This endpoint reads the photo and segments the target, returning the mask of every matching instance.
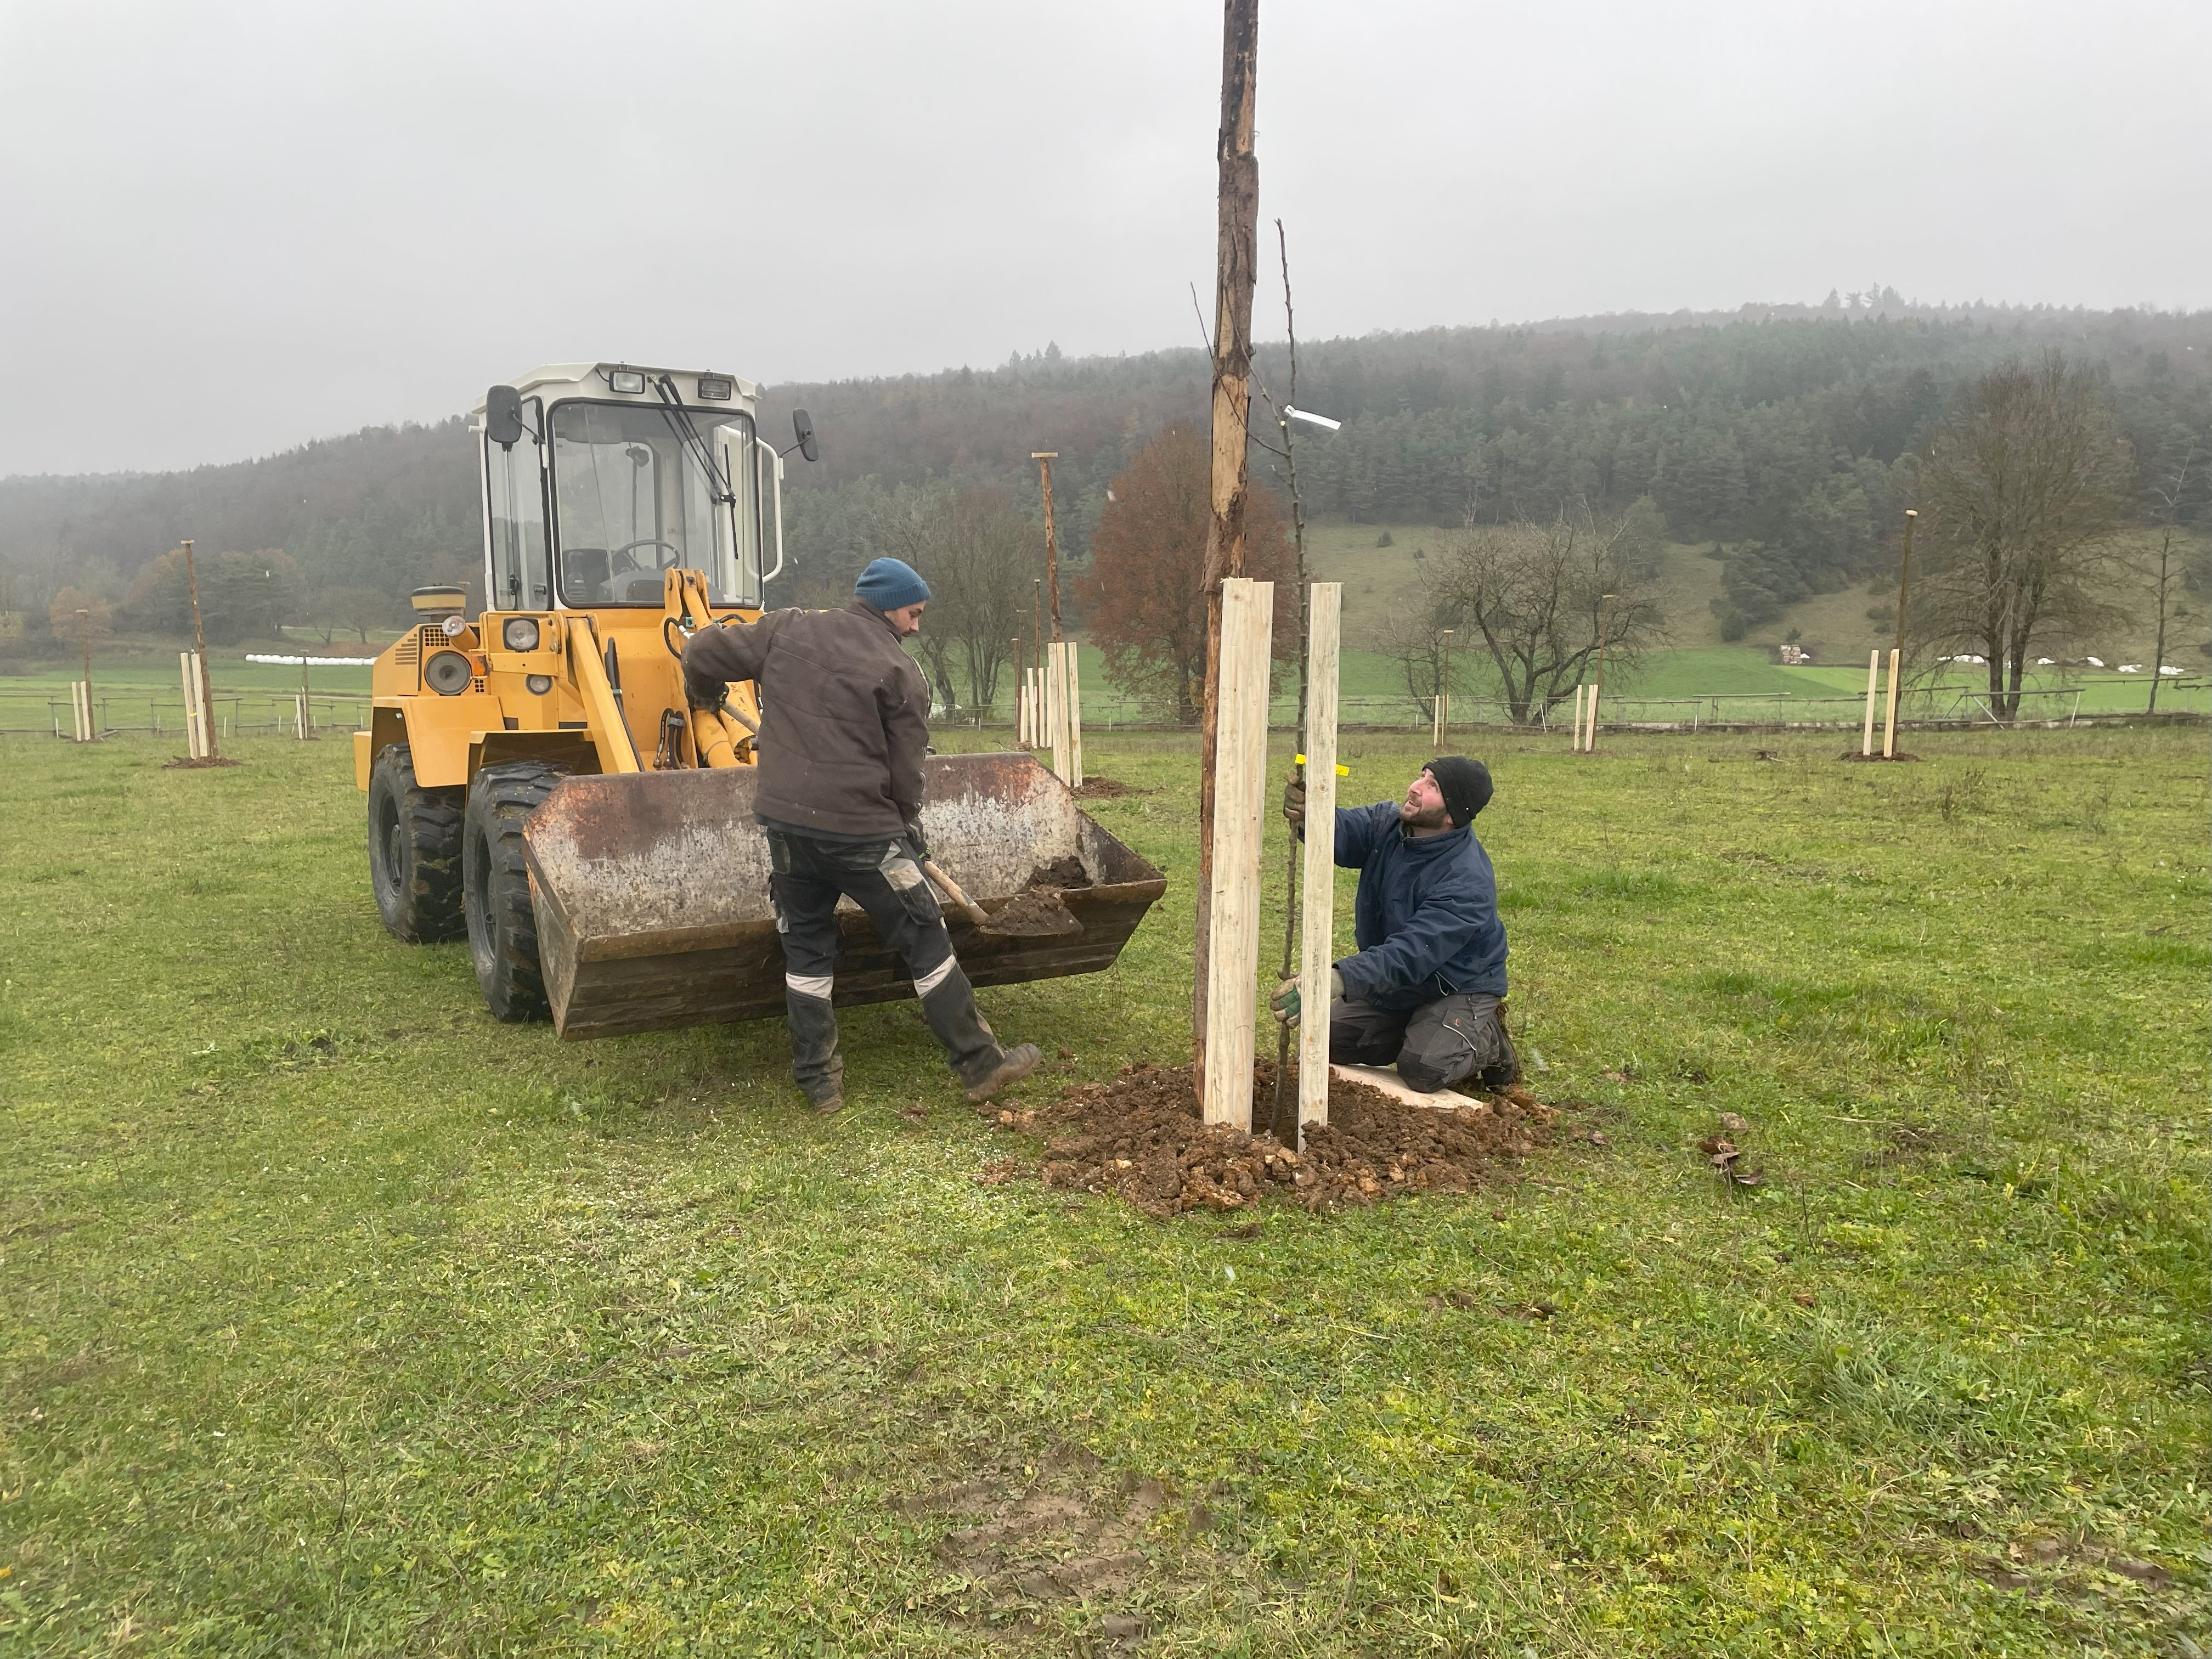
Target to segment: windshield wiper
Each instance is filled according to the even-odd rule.
[[[662,412],[673,434],[701,465],[714,488],[716,500],[724,506],[734,506],[736,498],[732,489],[715,465],[708,445],[697,432],[688,411],[683,409],[670,377],[663,374],[654,381],[654,388],[664,405]]]

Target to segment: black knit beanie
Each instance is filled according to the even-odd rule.
[[[1492,799],[1493,788],[1490,774],[1483,763],[1461,756],[1441,757],[1427,763],[1424,769],[1434,777],[1455,828],[1465,828]]]

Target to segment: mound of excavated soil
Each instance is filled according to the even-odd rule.
[[[1363,1205],[1413,1192],[1465,1193],[1550,1140],[1549,1127],[1559,1114],[1516,1087],[1495,1100],[1455,1109],[1406,1105],[1364,1084],[1331,1079],[1328,1124],[1308,1130],[1303,1152],[1293,1152],[1271,1136],[1202,1123],[1190,1069],[1131,1066],[1109,1082],[1070,1088],[1053,1104],[1030,1111],[999,1113],[998,1123],[1045,1136],[1040,1176],[1048,1187],[1119,1194],[1146,1213],[1163,1218],[1194,1209],[1231,1210],[1249,1206],[1270,1192],[1316,1211],[1338,1204]],[[1254,1116],[1263,1121],[1273,1104],[1274,1067],[1264,1060],[1255,1067]]]
[[[1110,777],[1091,776],[1073,788],[1073,793],[1077,799],[1115,799],[1132,794],[1145,794],[1155,792],[1138,788]]]

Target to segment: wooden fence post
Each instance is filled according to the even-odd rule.
[[[1879,674],[1880,652],[1878,648],[1870,651],[1869,672],[1865,698],[1862,757],[1871,757],[1873,751],[1873,732]]]
[[[1079,787],[1084,783],[1079,645],[1068,641],[1056,647],[1061,655],[1064,680],[1064,703],[1069,772],[1066,781],[1072,787]]]
[[[1334,957],[1334,817],[1335,800],[1341,584],[1316,583],[1310,586],[1305,780],[1307,833],[1304,848],[1299,975],[1302,1011],[1298,1052],[1298,1125],[1328,1122],[1329,981]]]
[[[1266,776],[1273,583],[1229,577],[1222,584],[1214,821],[1209,888],[1204,1121],[1249,1129],[1253,1109],[1255,1020],[1259,942],[1260,860]]]
[[[1886,760],[1894,757],[1899,693],[1899,678],[1900,664],[1900,652],[1893,647],[1889,653],[1887,702],[1884,731],[1883,756]]]

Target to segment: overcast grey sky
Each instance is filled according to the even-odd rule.
[[[536,362],[619,356],[800,380],[999,363],[1013,350],[1136,351],[1195,342],[1188,284],[1210,285],[1220,9],[1205,0],[770,4],[743,0],[220,3],[216,0],[0,0],[1,472],[157,468],[246,457],[377,422],[443,416]],[[2203,0],[1883,0],[1820,7],[1764,0],[1573,0],[1515,4],[1261,0],[1260,141],[1263,215],[1289,222],[1303,331],[1316,336],[1617,310],[1723,307],[1887,283],[1911,297],[2212,306],[2212,6]]]

